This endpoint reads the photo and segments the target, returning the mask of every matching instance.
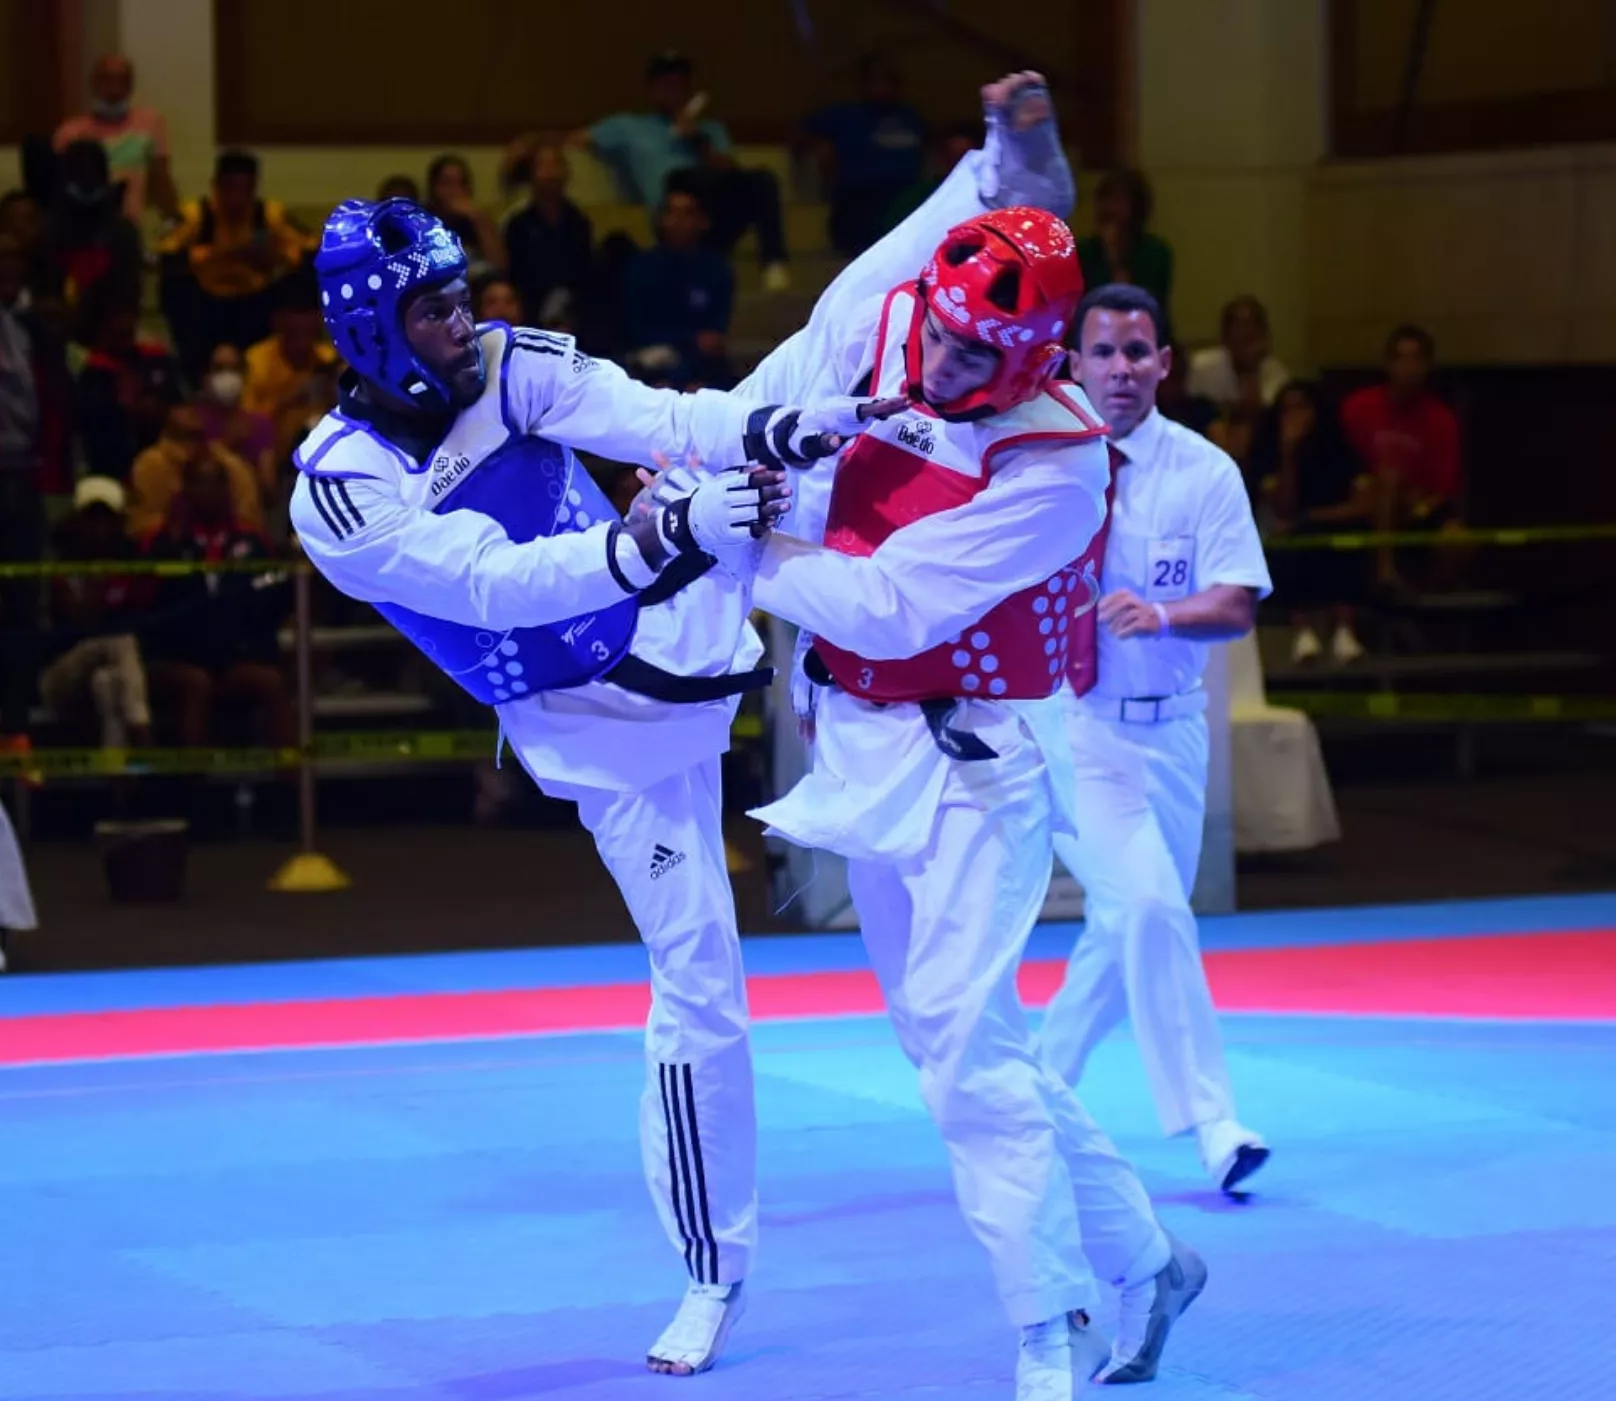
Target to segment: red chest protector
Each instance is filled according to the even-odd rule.
[[[982,423],[957,424],[906,414],[860,436],[840,462],[831,495],[824,541],[827,547],[855,557],[868,557],[894,532],[920,519],[964,504],[989,486],[995,459],[1008,449],[1041,443],[1052,447],[1094,441],[1105,429],[1078,390],[1057,384],[1031,402]],[[1094,683],[1094,614],[1105,531],[1104,526],[1084,552],[1051,578],[1008,597],[950,641],[907,660],[868,660],[818,638],[814,647],[833,678],[846,691],[872,701],[901,702],[945,698],[1042,699],[1054,693],[1067,675],[1086,675],[1085,689]],[[889,298],[877,347],[878,379],[893,379],[883,356],[886,326],[893,324],[894,306]],[[967,460],[977,468],[974,474],[933,460],[933,453]]]

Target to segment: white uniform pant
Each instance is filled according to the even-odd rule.
[[[1234,1114],[1233,1098],[1213,1002],[1201,959],[1196,922],[1189,903],[1200,855],[1206,796],[1208,741],[1205,717],[1198,715],[1145,724],[1098,717],[1067,696],[1066,725],[1075,771],[1075,814],[1079,836],[1056,838],[1055,853],[1085,889],[1085,927],[1070,960],[1064,983],[1047,1009],[1043,1031],[1044,1054],[1061,1077],[1076,1085],[1091,1051],[1127,1014],[1132,1024],[1163,1129],[1170,1136]]]
[[[0,803],[0,931],[17,930],[31,930],[37,927],[37,919],[21,850],[5,807]]]
[[[1114,1284],[1146,1278],[1165,1265],[1169,1249],[1137,1177],[1059,1078],[1040,1060],[1016,987],[1016,971],[1048,885],[1049,797],[1039,755],[1030,743],[993,761],[952,763],[928,849],[916,857],[895,861],[851,860],[848,874],[866,945],[904,1051],[919,1071],[921,1093],[948,1147],[958,1199],[969,1227],[989,1253],[999,1292],[1013,1324],[1023,1326],[1096,1305],[1096,1275]]]
[[[545,791],[577,802],[581,819],[622,893],[649,954],[652,996],[646,1043],[647,1078],[639,1117],[645,1172],[660,1219],[694,1282],[727,1284],[747,1277],[756,1245],[757,1225],[755,1104],[744,976],[723,837],[720,760],[715,756],[636,793],[544,783]]]

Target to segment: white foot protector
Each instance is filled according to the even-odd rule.
[[[1070,1313],[1023,1329],[1016,1375],[1016,1401],[1075,1401],[1082,1395],[1089,1380],[1107,1364],[1111,1356],[1111,1346],[1081,1313]]]
[[[1152,1277],[1122,1290],[1116,1338],[1111,1358],[1096,1380],[1111,1385],[1147,1382],[1155,1379],[1161,1356],[1174,1323],[1204,1289],[1208,1275],[1207,1267],[1195,1251],[1169,1235],[1172,1253],[1167,1265]]]
[[[651,1370],[679,1376],[694,1375],[710,1369],[717,1361],[734,1326],[745,1312],[744,1284],[738,1282],[730,1285],[690,1284],[674,1319],[648,1351],[647,1363]]]
[[[1224,1193],[1232,1193],[1253,1174],[1265,1164],[1272,1153],[1261,1137],[1231,1118],[1204,1124],[1196,1129],[1203,1163],[1214,1184]]]
[[[1038,83],[1019,87],[1004,106],[988,106],[984,113],[988,130],[979,177],[979,193],[988,209],[1025,205],[1043,209],[1061,218],[1068,218],[1076,201],[1076,186],[1060,138],[1060,134],[1048,88]]]

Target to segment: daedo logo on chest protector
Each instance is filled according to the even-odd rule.
[[[905,421],[899,425],[896,436],[900,443],[916,451],[929,456],[933,454],[935,447],[931,420],[926,418],[918,418],[913,421]]]
[[[431,485],[431,494],[435,497],[441,496],[471,468],[471,459],[462,453],[451,458],[448,454],[440,454],[433,463],[433,479]]]

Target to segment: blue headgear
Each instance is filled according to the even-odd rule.
[[[412,403],[435,409],[451,407],[450,389],[413,353],[403,333],[403,304],[413,293],[467,274],[468,262],[459,240],[441,221],[408,199],[394,198],[383,201],[352,200],[339,204],[326,221],[315,263],[326,326],[341,356],[361,375]]]

